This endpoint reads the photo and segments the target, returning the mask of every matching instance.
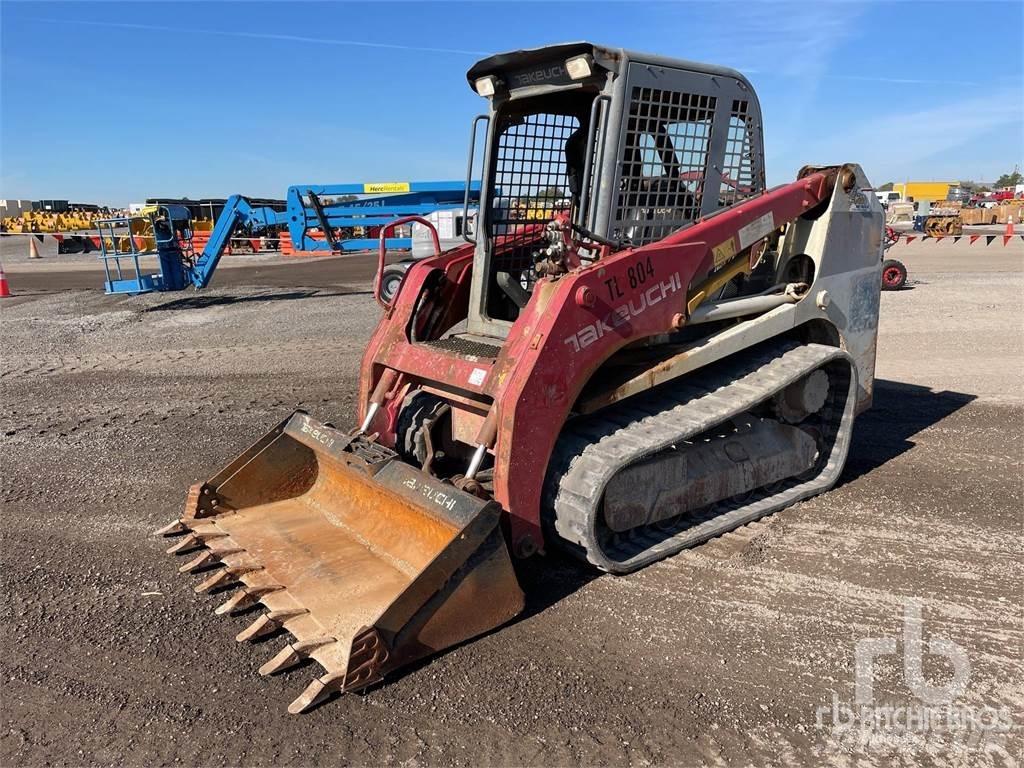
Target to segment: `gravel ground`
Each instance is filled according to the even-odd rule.
[[[273,271],[254,284],[243,270],[225,270],[212,291],[177,296],[107,297],[97,290],[60,290],[60,273],[21,268],[22,297],[2,303],[2,526],[0,530],[0,763],[5,765],[594,764],[678,764],[1013,765],[1022,750],[1022,439],[1024,348],[1021,331],[1024,245],[969,247],[963,242],[899,245],[891,252],[909,265],[913,289],[883,295],[875,408],[859,420],[846,473],[834,491],[628,577],[599,576],[554,557],[522,567],[529,609],[514,623],[413,669],[366,694],[341,697],[299,718],[284,709],[310,678],[310,668],[263,680],[255,672],[282,642],[239,645],[232,638],[250,619],[213,616],[222,595],[196,595],[151,531],[179,513],[185,490],[298,406],[344,428],[352,423],[358,360],[378,315],[367,290],[369,272],[318,261],[305,288]],[[956,711],[1002,713],[1014,727],[977,743],[957,729],[843,730],[844,707],[854,700],[854,645],[861,638],[902,637],[906,607],[921,609],[926,642],[943,636],[961,648],[970,666]],[[875,707],[919,705],[896,653],[875,663]],[[923,674],[937,686],[949,681],[956,668],[929,652]]]

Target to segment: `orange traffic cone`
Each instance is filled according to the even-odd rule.
[[[43,258],[39,251],[36,241],[36,237],[34,235],[29,238],[30,249],[29,247],[29,259],[38,259]]]
[[[1012,215],[1008,217],[1008,218],[1005,232],[1003,236],[1003,243],[1005,247],[1012,238],[1014,234],[1014,221]]]
[[[3,270],[2,264],[0,264],[0,298],[4,298],[12,296],[8,281]]]

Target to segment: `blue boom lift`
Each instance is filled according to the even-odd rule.
[[[427,215],[434,212],[478,203],[480,182],[442,181],[320,185],[296,185],[288,188],[285,211],[253,206],[241,194],[229,197],[204,249],[197,255],[192,246],[191,218],[187,207],[172,204],[151,206],[136,216],[111,218],[97,222],[100,238],[100,258],[105,262],[105,292],[137,294],[154,291],[179,291],[191,286],[200,289],[208,285],[220,259],[237,229],[272,230],[286,226],[296,250],[340,252],[363,250],[376,246],[377,239],[338,236],[345,229],[383,226],[398,217]],[[394,237],[386,240],[388,249],[411,249],[411,237]],[[156,256],[160,271],[143,275],[139,259]],[[327,198],[351,195],[367,196],[344,202],[327,202]],[[133,269],[122,269],[121,260],[129,260]],[[322,239],[313,238],[310,231],[315,229],[322,233]]]

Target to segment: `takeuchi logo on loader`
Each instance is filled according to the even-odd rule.
[[[587,325],[565,339],[564,343],[571,346],[574,352],[579,352],[623,324],[640,315],[649,308],[682,289],[680,276],[677,271],[665,281],[652,285],[632,299],[616,307],[595,322]]]

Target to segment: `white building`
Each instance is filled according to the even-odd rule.
[[[16,217],[32,210],[32,201],[20,199],[0,199],[0,218]]]

